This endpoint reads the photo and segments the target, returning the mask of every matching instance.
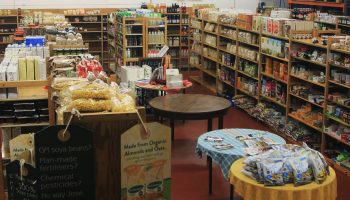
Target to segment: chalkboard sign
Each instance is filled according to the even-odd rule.
[[[6,166],[7,181],[8,187],[8,200],[38,200],[38,193],[37,174],[36,169],[34,169],[31,165],[25,164],[23,165],[21,170],[20,161],[17,160],[10,163]]]
[[[36,167],[38,171],[39,199],[44,200],[48,199],[53,200],[94,200],[94,170],[93,157],[92,134],[89,130],[71,124],[66,132],[64,130],[66,126],[51,126],[39,132],[34,135],[35,149],[35,157]]]

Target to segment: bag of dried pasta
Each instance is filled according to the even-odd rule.
[[[81,112],[96,112],[111,111],[112,109],[112,101],[110,100],[103,100],[85,99],[78,99],[74,100],[69,104],[69,108],[70,110],[74,108]]]

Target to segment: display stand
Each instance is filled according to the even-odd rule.
[[[139,123],[139,118],[137,112],[129,112],[127,113],[97,113],[81,114],[78,119],[75,115],[70,123],[80,125],[90,130],[94,133],[93,140],[95,163],[95,200],[120,200],[121,186],[121,135],[130,128]],[[145,119],[145,112],[144,108],[138,108],[138,111],[143,119]],[[64,115],[64,120],[65,124],[69,121],[71,114],[66,112]]]

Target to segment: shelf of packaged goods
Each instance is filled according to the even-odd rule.
[[[261,33],[262,36],[273,38],[282,40],[287,41],[289,41],[289,38],[287,37],[279,36],[267,33]]]
[[[236,69],[237,72],[246,76],[250,78],[255,80],[259,80],[258,77],[256,77],[252,76],[252,75],[240,70]]]
[[[350,89],[350,86],[345,85],[332,80],[329,80],[329,82],[337,85],[342,87]]]
[[[202,21],[210,23],[217,24],[219,22],[215,21],[208,20],[206,19],[202,19]]]
[[[221,62],[218,63],[223,66],[232,70],[235,70],[235,67],[234,66],[230,66],[225,64]]]
[[[158,26],[148,26],[148,28],[165,28],[165,25],[160,25]]]
[[[240,28],[238,28],[238,31],[244,32],[248,32],[256,34],[260,34],[260,32],[258,31],[252,30],[248,30]]]
[[[259,98],[255,95],[241,88],[237,87],[236,88],[237,90],[255,99],[257,99]]]
[[[7,32],[3,33],[5,32],[0,32],[0,35],[12,35],[16,33],[14,32]]]
[[[180,37],[180,34],[167,34],[167,37]]]
[[[350,52],[350,51],[341,49],[336,49],[332,48],[329,50],[336,52],[343,53],[344,54],[348,54],[349,56]]]
[[[143,46],[126,46],[126,48],[143,48]]]
[[[143,24],[139,23],[134,23],[132,24],[124,24],[122,25],[129,26],[143,26]]]
[[[215,78],[216,78],[216,75],[215,71],[202,68],[201,70],[205,73]]]
[[[218,47],[216,45],[208,44],[210,43],[203,42],[203,45],[205,45],[216,49]]]
[[[330,166],[346,175],[349,177],[350,177],[350,170],[342,166],[326,156],[325,157],[325,158],[327,162],[329,165]]]
[[[328,102],[341,106],[345,108],[350,109],[350,106],[346,105],[343,104],[336,101],[334,101],[329,99],[326,101],[330,101]]]
[[[331,61],[330,63],[329,61],[329,65],[331,65],[331,66],[343,69],[350,70],[350,67],[346,67],[341,65],[335,64],[335,63]]]
[[[259,62],[255,60],[250,59],[239,55],[238,57],[241,59],[242,59],[252,62],[256,64],[259,64]]]
[[[0,88],[20,87],[30,87],[45,86],[49,84],[47,80],[33,80],[31,81],[0,81]]]
[[[289,4],[300,5],[316,6],[325,7],[329,7],[342,8],[344,7],[344,3],[336,3],[320,1],[303,1],[289,0],[288,2]]]
[[[350,124],[345,122],[342,120],[327,113],[325,116],[330,119],[332,119],[332,120],[341,124],[345,126],[350,127]]]
[[[264,95],[260,94],[261,97],[274,103],[275,103],[280,106],[286,108],[286,104],[280,103],[280,102],[276,100],[276,98],[269,97]]]
[[[92,42],[96,43],[94,42],[102,42],[102,40],[84,40],[84,44],[86,42],[90,43],[89,42],[93,43]]]
[[[1,123],[0,128],[5,128],[20,127],[36,127],[43,126],[47,126],[51,125],[47,122],[42,122],[40,123],[31,123],[15,124],[2,124]]]
[[[306,59],[294,56],[291,57],[293,58],[300,61],[307,62],[311,64],[314,64],[319,66],[326,67],[327,65],[322,63]]]
[[[216,35],[214,36],[218,35],[218,33],[210,31],[204,30],[202,31],[209,34]]]
[[[214,62],[218,62],[218,60],[209,56],[202,55],[204,59],[205,58],[208,59]]]
[[[129,33],[124,35],[128,36],[142,36],[144,34],[140,33]]]
[[[320,83],[313,81],[300,77],[297,76],[293,74],[289,74],[291,75],[289,76],[297,79],[302,80],[304,81],[312,84],[317,85],[324,88],[325,86],[325,84]]]
[[[248,43],[248,42],[238,40],[239,43],[247,45],[258,48],[260,47],[259,44]]]
[[[17,25],[17,23],[9,23],[11,22],[7,23],[6,22],[4,23],[0,23],[0,25]]]
[[[332,25],[336,26],[336,23],[329,22],[323,21],[314,21],[315,23],[319,23],[328,25]]]
[[[341,138],[339,138],[331,134],[325,132],[323,133],[330,137],[338,141],[339,142],[343,143],[343,144],[348,146],[349,147],[350,147],[350,143],[348,142],[344,142],[346,141],[341,140]]]
[[[294,94],[290,92],[290,95],[295,97],[306,102],[307,102],[320,108],[323,109],[323,105],[318,104],[307,99],[300,96]]]
[[[264,53],[261,53],[262,55],[277,59],[285,62],[289,62],[289,60],[288,59],[279,57]]]
[[[268,77],[282,83],[287,84],[287,81],[277,78],[274,76],[270,74],[268,74],[264,72],[261,72],[259,73],[266,77]]]
[[[220,81],[233,88],[235,88],[234,84],[233,86],[230,81],[218,79]]]
[[[338,26],[350,28],[350,25],[338,23]]]
[[[223,34],[219,35],[221,37],[235,41],[236,41],[236,38],[232,37],[234,36],[222,35]]]
[[[312,39],[293,39],[290,41],[297,43],[306,45],[311,46],[312,46],[323,49],[327,49],[327,45],[323,45],[318,43],[314,43],[313,44]],[[320,39],[319,40],[320,42]]]
[[[76,24],[101,24],[102,22],[101,21],[97,22],[77,22],[73,21],[75,22],[69,22],[67,23]]]
[[[101,33],[103,31],[76,31],[79,33]]]
[[[41,100],[47,100],[48,98],[48,96],[34,96],[32,97],[26,97],[12,98],[4,99],[0,99],[0,102],[6,102],[21,101],[26,101]]]
[[[289,117],[309,127],[315,129],[313,130],[317,130],[317,131],[322,133],[322,129],[311,124],[307,123],[302,119],[299,118],[295,116],[290,113],[289,112],[288,117]]]
[[[229,27],[230,28],[235,29],[238,28],[234,25],[228,24],[219,23],[220,26]]]
[[[221,51],[225,52],[232,55],[236,56],[236,53],[234,53],[225,49],[219,47],[218,49]]]
[[[0,18],[6,18],[17,17],[17,15],[0,15]]]

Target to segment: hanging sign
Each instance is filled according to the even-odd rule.
[[[65,130],[66,126],[51,126],[39,132],[34,135],[35,151],[35,157],[36,167],[38,171],[38,179],[40,199],[44,200],[48,199],[53,200],[94,200],[94,170],[92,140],[92,133],[87,129],[74,125],[70,125],[67,130]]]
[[[8,191],[8,200],[38,200],[38,193],[37,174],[36,169],[31,166],[31,165],[24,163],[24,160],[20,161],[16,160],[7,165],[6,168],[7,181]]]
[[[121,199],[124,200],[134,199],[143,200],[155,200],[157,199],[170,200],[171,162],[171,136],[169,127],[156,123],[148,123],[146,125],[149,131],[148,135],[142,134],[141,125],[136,125],[121,135],[121,184],[122,188]]]

